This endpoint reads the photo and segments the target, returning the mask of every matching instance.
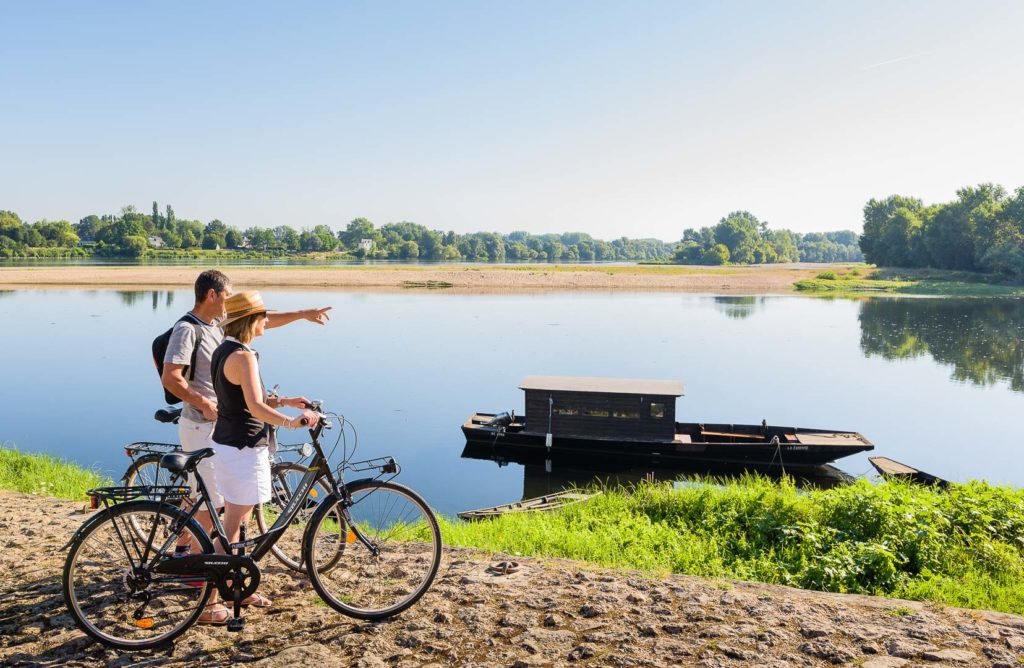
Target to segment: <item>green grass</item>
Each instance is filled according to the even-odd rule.
[[[87,489],[113,484],[109,478],[93,470],[83,468],[66,460],[43,454],[22,453],[12,447],[0,446],[0,489],[75,500],[85,499]]]
[[[997,276],[967,272],[930,270],[875,269],[862,267],[843,271],[823,271],[814,278],[797,281],[793,285],[797,291],[836,294],[851,294],[877,292],[904,294],[951,296],[1024,296],[1024,286],[1004,282]]]
[[[445,520],[442,530],[447,544],[525,555],[579,559],[602,566],[784,584],[809,589],[882,595],[1024,614],[1024,507],[1024,491],[975,482],[944,492],[897,483],[875,484],[865,481],[829,490],[800,491],[790,483],[749,476],[739,481],[674,488],[666,484],[642,484],[631,493],[615,490],[555,513],[510,515],[483,522],[467,523]]]

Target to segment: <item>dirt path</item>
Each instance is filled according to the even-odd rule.
[[[430,666],[751,666],[768,667],[846,665],[874,668],[917,665],[1019,667],[1024,660],[1024,617],[950,609],[888,599],[807,592],[782,587],[684,577],[657,579],[635,573],[600,569],[564,560],[518,559],[522,567],[514,574],[493,577],[485,571],[491,563],[506,556],[447,549],[436,584],[414,608],[384,623],[356,622],[323,607],[304,578],[285,570],[268,557],[261,592],[275,599],[273,608],[248,612],[246,629],[233,635],[221,627],[195,626],[173,646],[159,652],[121,654],[91,642],[75,628],[64,607],[60,587],[64,543],[85,518],[81,504],[0,491],[0,666],[212,666],[251,661],[254,666],[357,666],[363,668]]]
[[[387,291],[440,288],[457,292],[518,292],[544,290],[646,290],[740,294],[791,293],[795,281],[812,277],[821,271],[821,265],[797,265],[753,267],[636,266],[625,267],[559,266],[504,267],[409,265],[390,267],[222,267],[232,279],[235,289],[318,289],[364,291]],[[109,289],[191,288],[201,267],[129,266],[73,266],[68,267],[0,268],[0,289],[50,288]]]

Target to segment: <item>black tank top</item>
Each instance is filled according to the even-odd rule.
[[[226,339],[214,352],[211,359],[211,372],[214,389],[216,393],[218,415],[212,439],[217,443],[238,448],[255,447],[269,444],[271,435],[271,426],[254,417],[248,409],[241,386],[230,382],[224,375],[224,365],[229,356],[236,351],[249,348],[240,342]],[[261,392],[263,391],[261,379]]]

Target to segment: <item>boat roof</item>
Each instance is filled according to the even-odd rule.
[[[668,380],[634,379],[594,377],[562,376],[526,376],[520,384],[520,390],[537,390],[619,394],[657,395],[664,396],[682,396],[684,392],[683,382]]]

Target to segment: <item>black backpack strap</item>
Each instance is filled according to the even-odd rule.
[[[198,351],[202,340],[203,334],[201,324],[195,316],[190,313],[188,313],[180,319],[186,321],[192,324],[195,335],[195,339],[188,372],[188,380],[194,380]]]

